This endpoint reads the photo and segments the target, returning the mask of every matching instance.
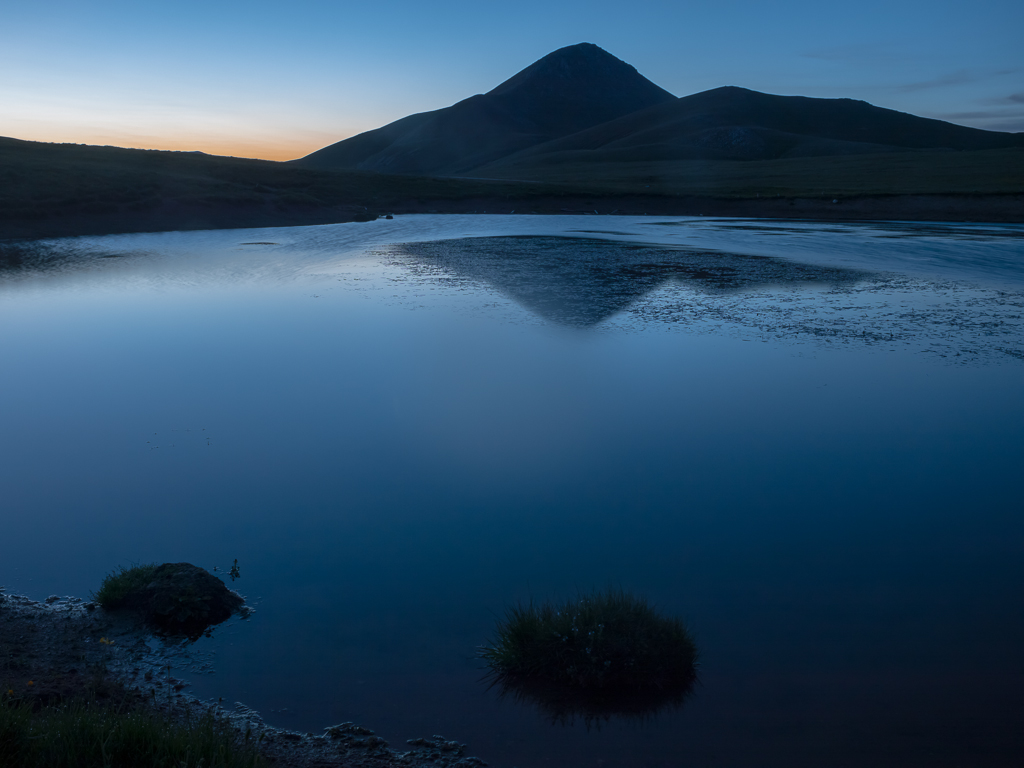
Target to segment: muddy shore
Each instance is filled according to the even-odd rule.
[[[234,204],[198,205],[168,201],[142,213],[121,209],[96,214],[72,210],[62,214],[33,218],[0,218],[0,240],[37,239],[72,236],[217,229],[300,226],[351,222],[388,214],[446,213],[703,216],[834,221],[929,221],[1007,223],[1024,223],[1024,195],[1016,194],[984,195],[914,195],[823,197],[720,198],[695,196],[579,195],[469,197],[457,199],[402,199],[385,202],[367,201],[367,205],[315,206],[238,205]]]
[[[464,745],[438,735],[411,739],[405,744],[392,746],[365,727],[348,722],[325,727],[320,734],[282,730],[265,723],[260,714],[239,701],[232,705],[197,700],[186,691],[187,683],[171,676],[171,670],[190,654],[188,645],[155,637],[133,614],[110,613],[83,598],[52,596],[40,602],[24,596],[9,594],[0,586],[0,683],[6,698],[47,705],[78,698],[151,709],[177,722],[212,710],[229,722],[240,739],[246,735],[259,741],[261,753],[273,764],[285,768],[468,768],[487,765],[482,759],[466,755]]]

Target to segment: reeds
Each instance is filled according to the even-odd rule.
[[[180,722],[175,722],[156,712],[146,710],[130,711],[83,702],[78,702],[39,707],[30,701],[0,701],[0,764],[6,768],[136,768],[143,766],[166,766],[176,768],[259,768],[268,764],[259,756],[255,742],[235,734],[226,722],[209,713]]]
[[[114,609],[121,605],[128,595],[146,586],[151,580],[158,566],[154,563],[144,565],[135,565],[130,568],[119,567],[105,577],[99,589],[92,597],[105,609]]]

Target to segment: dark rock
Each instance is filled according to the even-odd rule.
[[[205,570],[188,563],[166,563],[156,568],[148,584],[128,594],[119,607],[138,611],[148,623],[165,633],[197,638],[209,627],[224,621],[244,606],[244,600],[240,595],[228,589],[222,581]]]

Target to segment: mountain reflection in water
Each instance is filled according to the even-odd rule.
[[[629,243],[552,237],[523,237],[472,238],[401,245],[396,254],[423,277],[449,275],[458,279],[483,282],[548,321],[579,328],[592,327],[634,305],[639,299],[672,282],[687,285],[705,293],[726,293],[780,285],[795,287],[855,284],[867,274],[856,270],[800,264],[764,257],[699,252]]]
[[[496,683],[499,697],[518,704],[535,707],[550,723],[565,726],[572,726],[579,722],[587,728],[598,727],[614,719],[633,724],[653,722],[658,715],[680,710],[693,693],[694,683],[681,687],[637,691],[595,691],[581,692],[554,685],[546,685],[538,681],[505,680]]]
[[[555,237],[519,236],[445,240],[398,245],[383,254],[386,262],[402,268],[393,281],[469,288],[494,292],[509,299],[545,321],[570,328],[587,329],[614,325],[616,329],[644,330],[654,325],[750,340],[865,347],[921,353],[959,363],[1024,359],[1024,294],[949,280],[925,279],[897,273],[798,262],[773,257],[712,252],[635,243]]]

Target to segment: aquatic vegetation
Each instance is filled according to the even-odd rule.
[[[134,565],[129,568],[119,567],[105,577],[99,590],[93,594],[93,599],[105,609],[113,609],[119,607],[130,594],[145,587],[152,579],[158,564],[147,564],[145,565]]]
[[[233,733],[229,724],[211,713],[187,718],[184,722],[173,722],[161,713],[146,708],[130,709],[123,706],[106,706],[84,701],[38,706],[29,701],[0,701],[0,764],[8,768],[27,768],[37,766],[57,768],[104,768],[108,766],[179,766],[183,768],[250,768],[268,764],[259,754],[254,740],[243,740]]]
[[[537,701],[557,720],[577,714],[587,717],[629,714],[642,716],[671,703],[680,704],[696,682],[697,647],[682,620],[661,615],[644,599],[620,590],[610,590],[581,596],[560,604],[547,603],[512,606],[498,625],[495,640],[479,649],[479,656],[490,667],[490,679],[507,693]]]

